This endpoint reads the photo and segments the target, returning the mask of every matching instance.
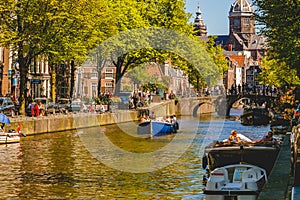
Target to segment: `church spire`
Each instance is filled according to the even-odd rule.
[[[194,25],[193,25],[195,29],[197,32],[197,36],[205,36],[207,35],[207,31],[206,26],[204,23],[201,15],[202,13],[200,9],[200,2],[198,2],[198,8],[196,12],[196,16],[194,21]]]

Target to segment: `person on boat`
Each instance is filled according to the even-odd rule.
[[[243,142],[252,143],[253,141],[249,138],[242,134],[237,133],[237,131],[236,130],[232,130],[230,134],[228,139],[223,140],[224,143],[226,144],[239,143]]]
[[[143,115],[140,119],[141,124],[142,122],[146,122],[146,119]]]
[[[149,117],[149,118],[153,120],[156,119],[155,113],[152,111]]]
[[[236,130],[232,130],[227,141],[229,144],[232,143],[240,143],[241,141],[240,137],[238,137],[238,134]]]
[[[273,136],[273,132],[271,131],[270,131],[266,134],[268,135],[266,135],[259,140],[256,141],[256,143],[268,142],[272,142],[277,144],[281,143],[280,142],[276,140]]]
[[[4,131],[4,129],[5,123],[0,123],[0,133],[3,133]]]

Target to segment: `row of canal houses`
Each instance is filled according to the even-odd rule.
[[[260,65],[266,49],[264,38],[256,34],[253,16],[254,10],[248,0],[236,0],[231,6],[229,13],[229,35],[217,35],[215,42],[224,49],[224,57],[228,60],[229,70],[224,73],[223,80],[223,85],[228,91],[234,85],[249,85],[254,86],[259,85],[257,75],[260,71]],[[46,58],[38,57],[30,67],[28,81],[26,86],[28,95],[33,98],[42,96],[51,97],[51,72]],[[19,82],[18,63],[14,62],[11,52],[7,48],[0,47],[0,91],[2,95],[9,94],[14,97],[18,97]],[[181,96],[190,95],[192,87],[188,82],[188,77],[180,70],[173,68],[171,62],[166,62],[163,66],[155,63],[149,63],[149,73],[161,79],[165,76],[169,76],[169,89]],[[91,98],[97,95],[98,78],[97,65],[90,63],[86,63],[78,67],[75,73],[75,90],[73,93],[73,98],[79,98],[86,97]],[[58,97],[67,97],[70,93],[70,68],[68,64],[62,64],[58,67],[58,71],[56,79],[58,88],[56,92]],[[108,92],[113,93],[115,85],[115,68],[111,65],[103,68],[101,72],[101,92],[105,93]],[[198,5],[194,25],[200,40],[207,40],[207,29],[201,16],[200,5]],[[127,85],[134,88],[131,81],[122,82],[121,87]]]

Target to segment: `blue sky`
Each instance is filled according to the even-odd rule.
[[[227,35],[229,32],[229,24],[228,17],[231,4],[235,2],[235,0],[186,0],[186,11],[193,14],[193,20],[196,15],[196,13],[199,1],[200,3],[200,9],[202,13],[202,17],[207,27],[208,35]]]

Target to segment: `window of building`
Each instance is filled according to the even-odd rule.
[[[239,26],[240,24],[240,20],[238,19],[234,19],[234,24],[235,26]]]
[[[105,78],[107,78],[112,79],[113,77],[113,73],[105,73]]]
[[[84,86],[84,91],[83,92],[86,97],[88,94],[88,87],[86,86]]]
[[[97,84],[96,83],[92,83],[92,95],[95,97],[97,94]]]
[[[90,76],[91,74],[91,78],[97,78],[97,76],[98,78],[97,73],[91,73]]]
[[[105,71],[105,78],[112,79],[113,77],[113,69],[111,68],[106,68]]]
[[[113,69],[111,68],[106,68],[105,73],[113,73]]]
[[[83,78],[87,79],[91,78],[90,77],[88,73],[84,73],[83,76]]]
[[[244,23],[245,25],[249,25],[250,24],[250,20],[248,19],[244,19]]]
[[[106,82],[105,85],[105,87],[113,87],[113,86],[112,82]]]

